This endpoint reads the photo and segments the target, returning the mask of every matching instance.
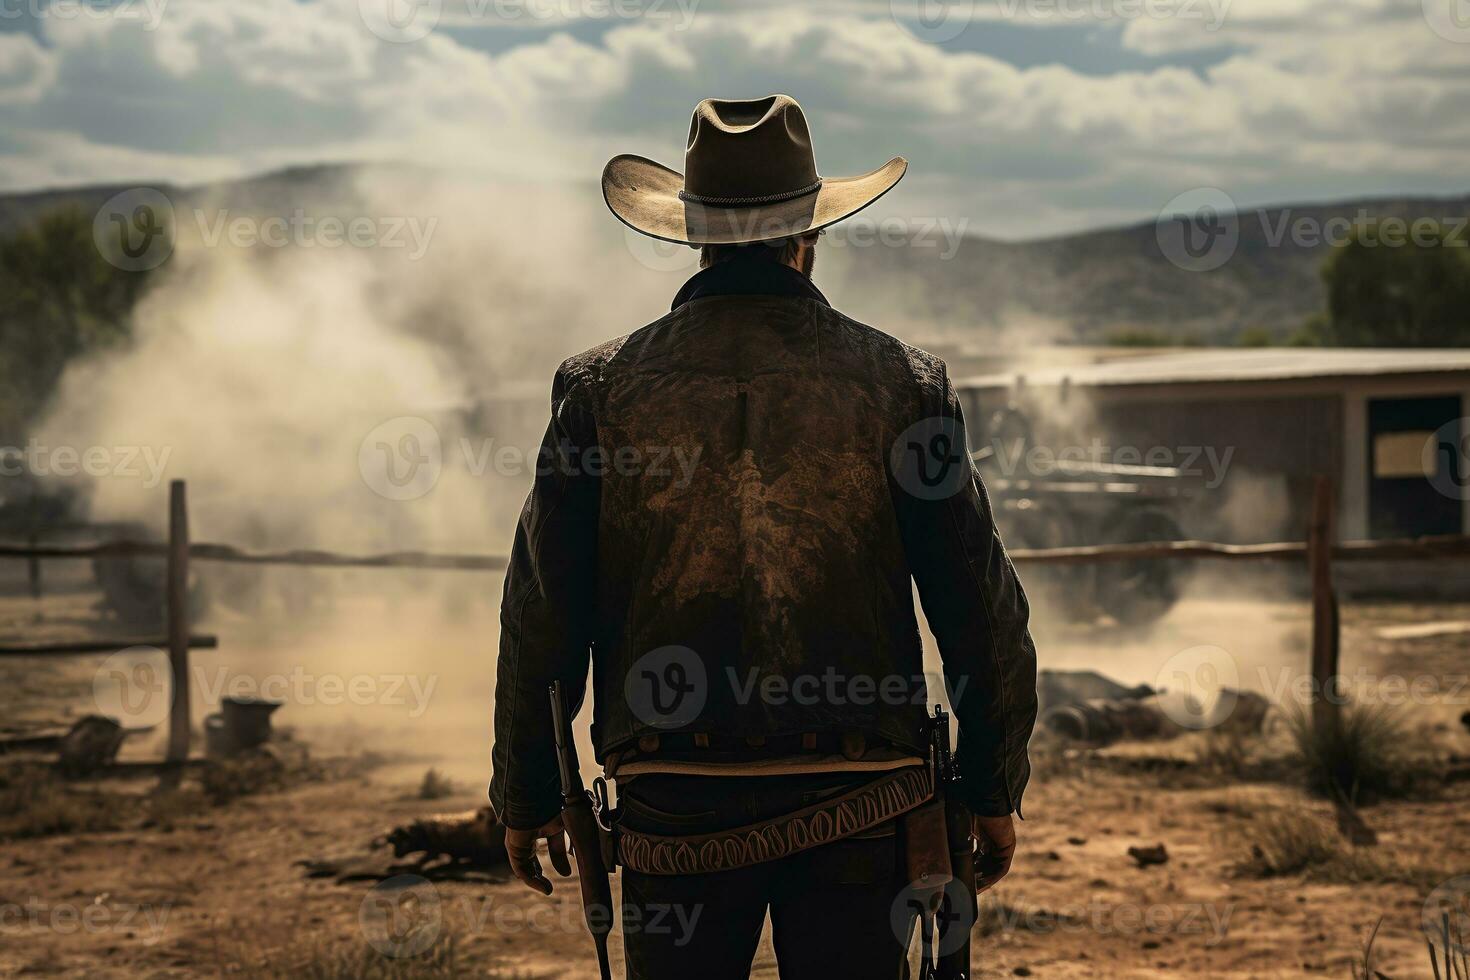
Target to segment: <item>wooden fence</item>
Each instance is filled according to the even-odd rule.
[[[166,637],[129,640],[94,639],[68,643],[0,646],[0,656],[83,655],[143,645],[167,649],[172,683],[166,763],[177,765],[187,760],[190,736],[189,650],[217,648],[217,638],[192,634],[188,601],[189,563],[193,560],[235,563],[342,568],[403,568],[499,572],[508,566],[505,555],[439,554],[411,551],[357,557],[312,549],[269,553],[249,552],[230,545],[190,542],[185,481],[175,480],[170,483],[168,539],[163,543],[125,539],[86,546],[0,545],[0,558],[24,559],[31,563],[33,583],[38,575],[36,563],[43,559],[82,559],[142,556],[166,558]],[[1470,555],[1470,536],[1462,535],[1393,540],[1334,542],[1336,520],[1331,482],[1325,477],[1316,478],[1308,541],[1243,545],[1188,541],[1016,550],[1009,552],[1014,563],[1077,564],[1148,560],[1304,561],[1312,582],[1312,636],[1311,669],[1317,693],[1328,692],[1338,673],[1340,626],[1332,569],[1334,562],[1463,559]],[[1314,719],[1323,724],[1335,709],[1334,700],[1318,696],[1314,703]]]

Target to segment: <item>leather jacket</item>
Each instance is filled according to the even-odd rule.
[[[559,679],[575,705],[583,699],[590,660],[594,693],[593,740],[599,761],[631,747],[684,746],[749,757],[836,740],[924,755],[927,691],[911,581],[939,646],[950,704],[959,725],[960,796],[977,813],[996,816],[1017,810],[1029,775],[1027,744],[1036,716],[1036,666],[1025,595],[996,531],[986,491],[968,456],[960,405],[941,360],[835,312],[804,274],[762,259],[737,257],[697,274],[681,290],[670,313],[650,325],[564,361],[552,382],[552,417],[518,528],[503,591],[490,800],[508,827],[535,828],[555,817],[560,805],[547,688]]]

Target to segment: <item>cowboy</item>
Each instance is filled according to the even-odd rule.
[[[908,166],[899,156],[861,177],[820,177],[804,112],[789,96],[743,101],[705,100],[694,110],[682,174],[638,155],[614,157],[601,178],[608,208],[636,232],[701,249],[701,269],[680,288],[667,315],[564,362],[556,373],[543,459],[519,523],[504,587],[491,790],[516,877],[543,894],[552,891],[535,853],[542,839],[558,872],[569,874],[547,688],[558,681],[573,705],[582,702],[591,663],[595,756],[618,790],[614,859],[620,867],[623,947],[629,977],[677,980],[747,977],[767,916],[782,977],[896,978],[904,974],[911,919],[904,898],[919,847],[902,829],[935,795],[926,705],[947,695],[959,727],[954,790],[969,813],[983,860],[953,873],[983,891],[1009,871],[1036,710],[1035,659],[1025,595],[999,539],[986,493],[968,455],[962,410],[943,361],[837,313],[811,279],[819,234],[892,190]],[[943,681],[926,679],[912,592],[915,584],[943,663]],[[651,465],[659,456],[694,461],[690,467]]]

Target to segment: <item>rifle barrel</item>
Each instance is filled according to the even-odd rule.
[[[555,681],[550,686],[550,696],[553,719],[553,725],[561,788],[564,800],[570,800],[584,791],[579,774],[574,772],[570,763],[572,754],[569,748],[572,744],[570,730],[570,720],[566,710],[560,681]]]

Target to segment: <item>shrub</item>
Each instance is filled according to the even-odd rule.
[[[432,800],[443,799],[454,794],[454,786],[451,780],[444,776],[436,769],[431,767],[425,772],[417,793],[418,798],[424,800]]]
[[[64,833],[96,832],[117,829],[131,813],[130,809],[99,793],[76,790],[66,784],[52,768],[39,765],[18,765],[0,769],[0,839],[16,839]]]
[[[1288,713],[1288,724],[1309,789],[1324,796],[1337,798],[1352,804],[1371,803],[1382,797],[1403,797],[1424,789],[1441,771],[1426,736],[1416,734],[1398,711],[1387,705],[1346,705],[1329,714],[1325,724],[1318,725],[1307,708]]]
[[[1290,810],[1272,808],[1257,815],[1245,825],[1244,835],[1249,855],[1237,864],[1236,872],[1254,877],[1270,877],[1302,873],[1328,864],[1336,859],[1340,852],[1338,840],[1332,829],[1311,816]]]

